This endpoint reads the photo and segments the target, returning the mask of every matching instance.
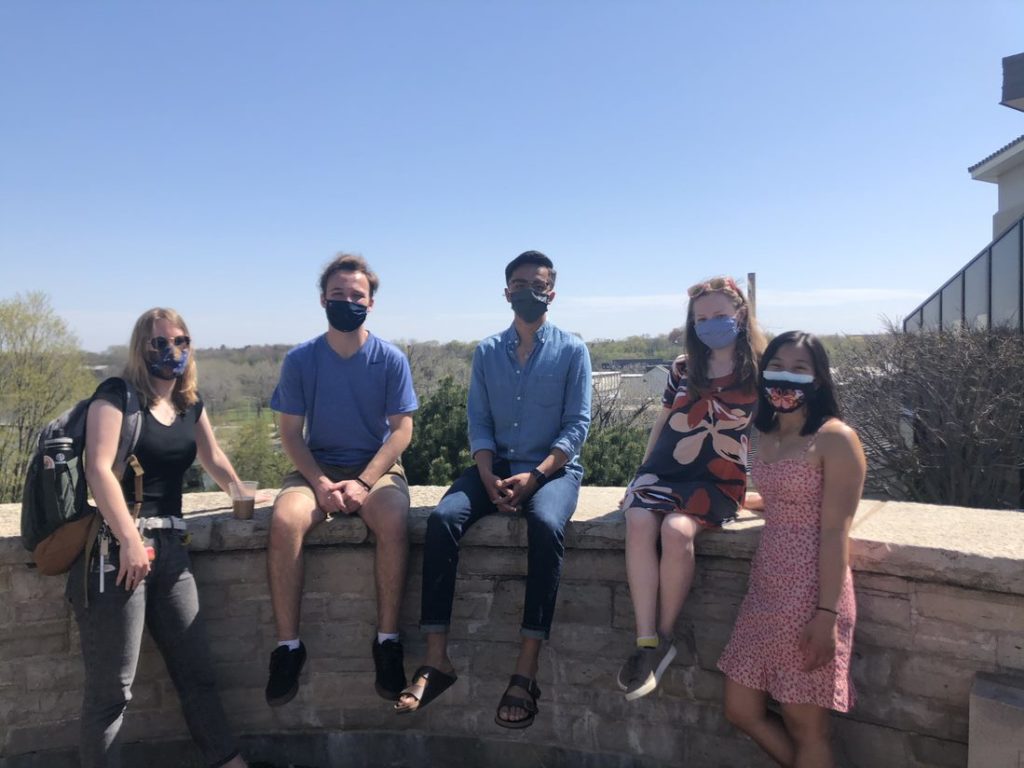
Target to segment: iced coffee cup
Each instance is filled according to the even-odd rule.
[[[255,501],[255,494],[258,487],[258,481],[242,481],[238,482],[230,482],[229,491],[232,501],[232,506],[233,516],[237,519],[247,520],[253,517]]]

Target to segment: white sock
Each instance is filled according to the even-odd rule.
[[[284,646],[288,648],[293,651],[298,650],[300,646],[300,638],[295,638],[297,639],[283,641],[279,641],[278,646]]]
[[[397,641],[399,640],[399,633],[387,633],[377,632],[377,643],[380,644],[388,640]]]

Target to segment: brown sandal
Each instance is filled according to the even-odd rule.
[[[499,703],[495,718],[495,723],[502,727],[513,729],[522,729],[531,726],[539,710],[537,702],[541,695],[541,691],[537,685],[536,681],[514,673],[510,678],[509,684]],[[500,712],[503,707],[508,708],[516,707],[527,711],[527,716],[517,720],[509,720],[501,717]],[[528,692],[530,699],[525,699],[509,692],[512,687],[519,687]]]

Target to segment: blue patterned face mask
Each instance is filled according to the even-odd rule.
[[[697,321],[695,325],[695,331],[699,340],[711,349],[720,349],[728,346],[735,341],[739,334],[739,328],[735,317],[718,317]]]
[[[166,345],[161,352],[155,351],[150,352],[150,356],[158,356],[156,360],[151,359],[148,363],[148,368],[150,373],[160,379],[169,380],[180,378],[185,373],[190,353],[188,349],[181,352],[180,358],[175,359],[175,347],[171,345]]]

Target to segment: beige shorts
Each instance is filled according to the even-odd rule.
[[[383,488],[394,488],[401,492],[407,501],[409,500],[409,489],[400,459],[382,475],[373,485],[370,491],[371,494]],[[297,471],[292,471],[283,478],[279,497],[287,493],[302,493],[316,504],[316,496],[312,487],[303,475]],[[321,470],[332,482],[337,482],[354,479],[360,475],[367,465],[337,466],[317,463]]]

